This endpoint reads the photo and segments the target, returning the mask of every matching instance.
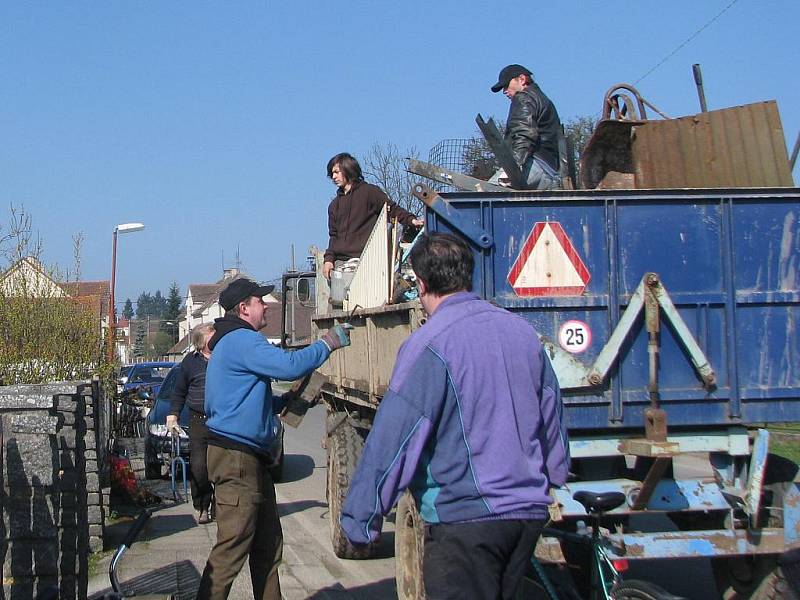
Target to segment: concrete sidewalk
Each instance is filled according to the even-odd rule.
[[[166,501],[153,509],[152,516],[134,545],[125,554],[116,572],[124,590],[137,594],[175,593],[177,598],[187,600],[195,597],[206,559],[216,538],[216,524],[197,525],[191,502],[173,503],[169,481],[148,481],[148,487]],[[299,520],[282,514],[282,524],[284,535],[284,557],[280,572],[283,597],[288,600],[313,599],[349,599],[361,596],[347,591],[313,549],[315,542]],[[110,589],[108,570],[113,551],[109,551],[99,562],[89,580],[88,598],[99,598]],[[249,569],[245,566],[233,586],[229,597],[233,600],[252,598]],[[107,546],[116,545],[121,541],[132,522],[128,521],[110,526]]]

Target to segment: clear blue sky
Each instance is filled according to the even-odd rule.
[[[119,237],[117,299],[136,298],[141,290],[165,292],[174,279],[184,293],[188,283],[215,281],[221,274],[222,256],[229,267],[238,246],[243,267],[260,280],[275,278],[287,267],[292,242],[300,259],[311,244],[326,246],[326,207],[335,190],[325,175],[326,160],[341,150],[362,156],[375,141],[416,148],[423,157],[442,138],[473,136],[475,113],[505,117],[508,100],[488,90],[503,65],[516,61],[529,67],[564,117],[599,113],[604,92],[615,82],[635,82],[730,4],[732,0],[616,2],[435,2],[374,0],[369,2],[3,2],[0,6],[0,224],[7,225],[10,204],[24,205],[44,241],[46,262],[72,265],[72,235],[83,231],[83,279],[109,279],[112,230],[117,223],[143,221],[146,231]],[[800,1],[740,0],[637,85],[645,97],[673,117],[699,111],[691,70],[692,62],[702,64],[709,107],[716,108],[777,98],[790,151],[800,127],[797,36]]]

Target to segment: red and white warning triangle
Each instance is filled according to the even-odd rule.
[[[508,280],[518,296],[543,296],[578,295],[583,292],[591,275],[559,222],[537,222],[532,229],[508,275]]]

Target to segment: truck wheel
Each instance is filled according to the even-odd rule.
[[[416,504],[410,492],[406,491],[398,503],[396,511],[395,528],[395,555],[397,594],[399,600],[421,600],[425,599],[422,564],[424,545],[424,525],[417,509]]]
[[[718,590],[723,600],[796,600],[800,598],[792,585],[787,579],[783,567],[778,564],[778,557],[774,555],[761,555],[753,557],[737,557],[713,559],[712,566]]]
[[[327,492],[329,511],[331,538],[333,550],[337,557],[349,559],[369,559],[376,553],[377,541],[362,547],[355,547],[349,541],[340,526],[341,509],[348,491],[351,477],[355,469],[364,444],[362,439],[358,432],[346,419],[335,430],[327,440],[328,457],[327,462]]]

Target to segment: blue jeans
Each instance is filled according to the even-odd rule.
[[[522,169],[523,178],[525,182],[524,189],[544,191],[543,190],[561,189],[561,179],[558,173],[551,168],[547,163],[540,159],[531,156],[526,162]],[[499,169],[488,181],[493,184],[504,185],[503,181],[508,182],[507,177],[503,169]]]
[[[557,172],[555,171],[544,161],[535,157],[531,157],[526,162],[522,170],[523,176],[526,182],[526,189],[537,190],[546,190],[559,189],[561,186],[560,178]]]

